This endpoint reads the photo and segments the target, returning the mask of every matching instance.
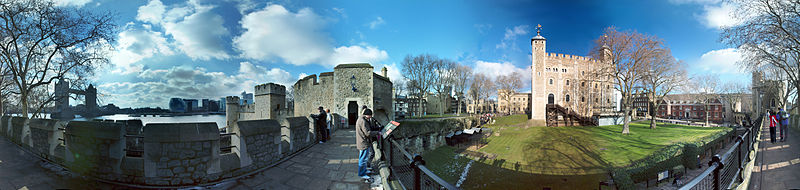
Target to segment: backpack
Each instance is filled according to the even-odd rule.
[[[788,120],[789,116],[788,112],[783,112],[783,114],[781,116],[781,120]]]

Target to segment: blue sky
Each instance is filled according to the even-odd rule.
[[[375,72],[386,65],[393,80],[402,78],[399,65],[405,56],[429,53],[455,60],[490,76],[497,76],[512,70],[524,71],[531,64],[529,39],[535,35],[535,25],[543,25],[542,34],[548,41],[547,52],[585,56],[606,27],[613,26],[623,30],[632,30],[660,37],[672,49],[674,56],[687,63],[691,74],[715,73],[724,81],[738,81],[749,84],[749,74],[737,69],[738,51],[719,42],[719,27],[737,24],[727,15],[733,8],[718,0],[590,1],[344,1],[318,0],[307,1],[205,0],[170,0],[124,1],[102,0],[58,0],[59,4],[98,11],[111,11],[117,14],[116,21],[120,28],[118,39],[110,44],[115,50],[108,55],[112,63],[101,68],[93,80],[100,90],[102,103],[113,103],[121,107],[166,106],[170,97],[215,99],[252,90],[254,85],[269,82],[291,85],[300,77],[330,71],[337,63],[368,62],[375,66]],[[523,91],[531,91],[528,83]]]

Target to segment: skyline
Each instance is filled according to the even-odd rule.
[[[542,35],[548,39],[547,52],[585,56],[606,27],[614,26],[622,30],[634,30],[661,38],[677,58],[686,62],[690,74],[717,73],[723,81],[739,81],[748,85],[749,74],[737,70],[738,51],[719,42],[719,26],[734,23],[725,16],[732,8],[719,1],[710,0],[626,1],[606,3],[587,1],[568,3],[508,1],[488,3],[461,4],[454,1],[431,2],[385,2],[309,1],[299,2],[287,1],[261,2],[228,0],[219,2],[198,0],[184,1],[141,1],[121,2],[102,0],[81,0],[63,4],[88,9],[108,10],[116,13],[115,21],[120,26],[119,35],[112,45],[115,49],[110,56],[111,64],[101,68],[93,78],[104,104],[112,103],[121,107],[165,107],[170,98],[210,99],[239,94],[244,90],[251,92],[254,85],[271,82],[291,86],[297,79],[308,75],[331,71],[337,63],[368,62],[375,67],[375,73],[386,65],[391,79],[401,78],[399,66],[404,56],[429,53],[453,60],[493,77],[510,70],[524,70],[531,65],[529,39],[535,35],[535,25],[542,24]],[[526,78],[522,92],[530,92],[530,78]]]

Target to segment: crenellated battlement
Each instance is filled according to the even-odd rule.
[[[596,62],[596,60],[590,57],[581,56],[565,54],[557,53],[552,53],[546,52],[548,53],[545,53],[548,59],[558,59],[566,61],[573,61],[588,62],[592,62],[592,63]]]
[[[224,99],[226,99],[226,104],[239,104],[239,100],[241,99],[237,96],[228,96]]]
[[[271,94],[274,95],[286,95],[286,90],[285,86],[273,83],[265,83],[267,84],[262,84],[255,86],[255,96]]]

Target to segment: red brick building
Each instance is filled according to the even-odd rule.
[[[711,99],[709,104],[703,104],[702,98],[697,94],[678,94],[676,95],[668,95],[664,98],[665,100],[661,103],[656,111],[656,116],[662,118],[666,118],[688,120],[705,121],[706,113],[708,113],[708,118],[710,122],[719,123],[723,123],[726,114],[726,106],[719,98]],[[708,111],[706,111],[706,107],[708,107]]]

